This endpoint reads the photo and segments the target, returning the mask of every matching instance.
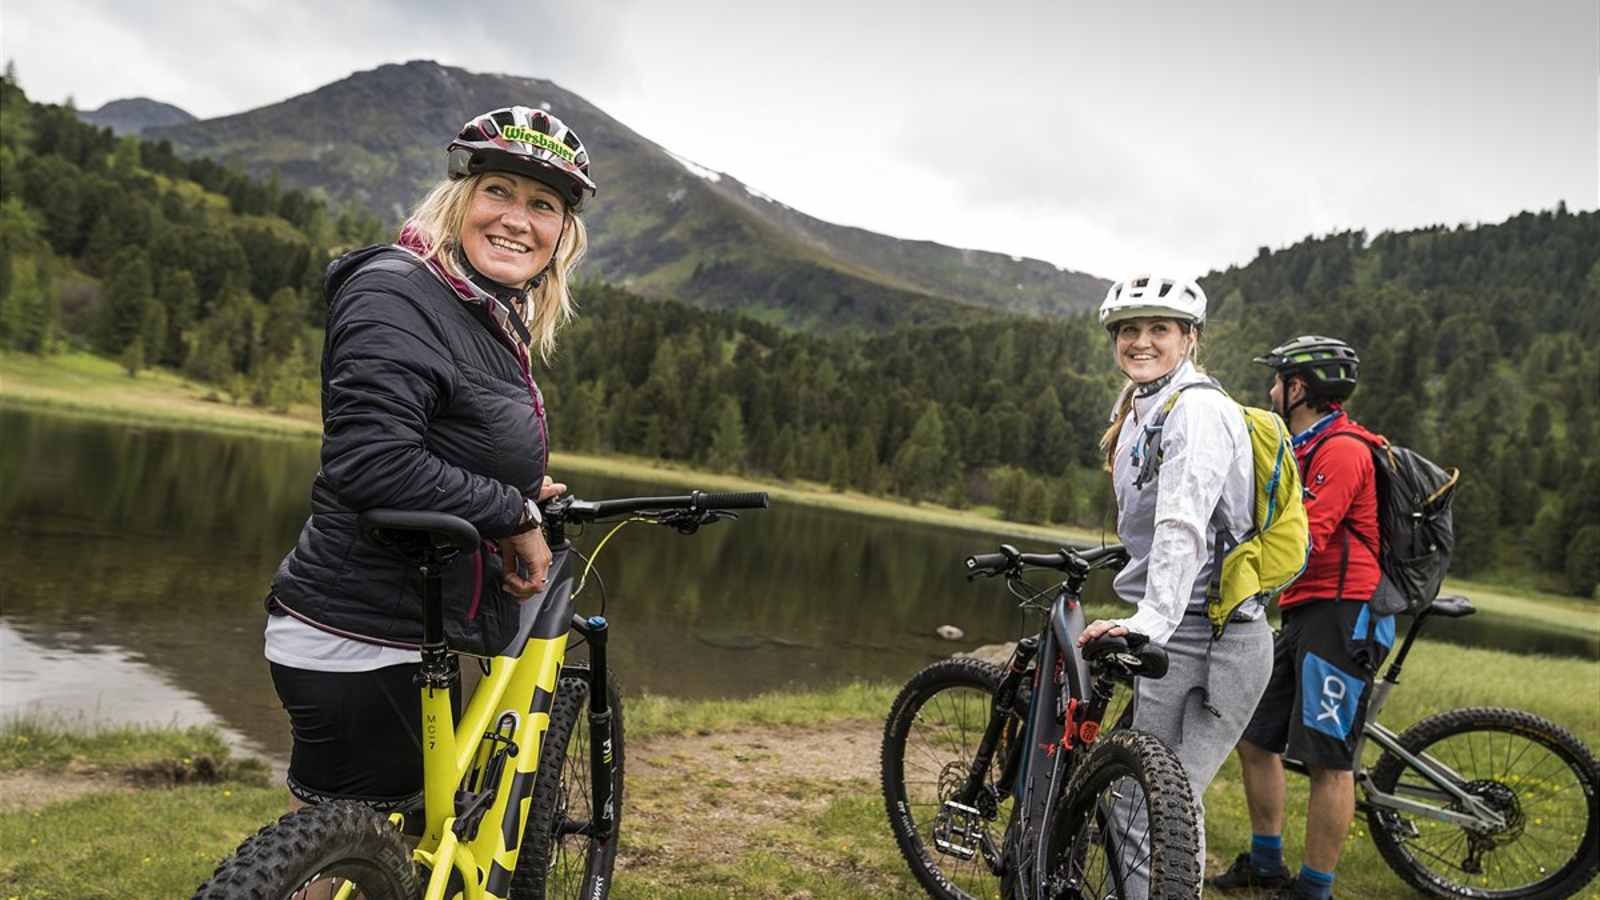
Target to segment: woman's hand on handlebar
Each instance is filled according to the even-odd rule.
[[[551,476],[545,475],[537,496],[537,501],[541,503],[564,494],[568,489],[566,484],[553,481]]]
[[[1122,625],[1110,620],[1097,620],[1085,626],[1077,641],[1077,646],[1082,647],[1091,641],[1104,635],[1123,636],[1128,634],[1129,630]]]
[[[553,557],[541,529],[532,527],[529,531],[500,540],[500,544],[503,566],[503,585],[510,593],[524,601],[545,589]],[[522,577],[517,570],[519,560],[529,574],[527,578]],[[565,491],[565,485],[555,485]]]

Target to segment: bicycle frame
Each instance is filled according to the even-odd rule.
[[[1014,863],[1026,886],[1030,881],[1035,892],[1048,881],[1047,834],[1042,830],[1081,753],[1093,743],[1112,693],[1111,680],[1103,675],[1091,681],[1091,669],[1076,645],[1086,623],[1080,600],[1085,580],[1099,560],[1089,563],[1065,553],[1040,556],[1021,554],[1006,546],[1014,561],[1058,567],[1065,563],[1067,576],[1056,591],[1038,640],[1019,642],[1019,651],[995,698],[995,707],[966,784],[958,795],[962,814],[976,816],[974,803],[1017,689],[1031,658],[1033,689],[1021,742],[1014,742],[997,783],[1012,785],[1018,834],[1017,847],[1025,852]],[[954,833],[965,837],[966,823],[957,823]],[[1121,891],[1121,872],[1112,873]]]
[[[495,657],[457,724],[449,691],[455,675],[439,624],[438,641],[424,640],[421,698],[423,713],[424,831],[412,858],[432,870],[423,898],[445,900],[453,873],[460,875],[457,886],[464,900],[505,900],[515,868],[570,630],[578,630],[591,641],[591,691],[597,683],[601,699],[605,697],[604,643],[607,623],[600,617],[586,620],[573,616],[573,549],[564,542],[554,550],[548,590],[524,603],[518,638],[509,645],[520,653]],[[602,821],[589,824],[599,834],[610,831],[610,741],[595,741],[595,752],[604,754],[604,763],[593,766],[595,807]],[[438,582],[431,581],[425,597],[429,616],[439,611]],[[514,760],[514,771],[504,772],[507,763]]]
[[[601,842],[613,837],[615,826],[615,769],[606,663],[608,624],[601,615],[585,619],[574,614],[576,552],[566,537],[565,526],[636,514],[635,519],[671,525],[686,535],[711,522],[736,516],[731,509],[766,508],[769,500],[764,492],[709,494],[697,491],[682,497],[641,497],[591,503],[564,496],[545,505],[544,529],[553,554],[545,591],[521,603],[518,632],[486,667],[486,674],[457,723],[451,692],[459,677],[453,654],[444,641],[442,568],[481,539],[468,522],[445,515],[374,509],[363,514],[363,526],[435,533],[446,541],[421,555],[417,566],[423,582],[423,635],[419,683],[423,736],[423,825],[412,859],[431,871],[423,895],[426,900],[506,900],[515,871],[570,634],[578,631],[588,642],[591,821],[560,821],[561,835],[582,834]],[[594,898],[605,895],[609,873],[590,873],[579,894]],[[404,829],[406,816],[398,812],[390,820]],[[347,883],[335,897],[346,898],[353,887]]]
[[[1032,870],[1032,881],[1036,889],[1048,881],[1046,839],[1042,823],[1049,821],[1052,805],[1061,799],[1061,789],[1070,777],[1075,763],[1092,738],[1078,733],[1080,722],[1074,720],[1080,706],[1087,707],[1091,699],[1088,664],[1077,651],[1077,640],[1086,623],[1080,601],[1080,592],[1064,584],[1051,606],[1037,658],[1034,692],[1023,744],[1022,771],[1017,774],[1020,845],[1029,847],[1029,858],[1019,861]],[[1065,720],[1061,734],[1053,735],[1058,720]],[[1058,691],[1053,684],[1059,671],[1061,683]]]

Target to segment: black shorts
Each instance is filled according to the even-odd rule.
[[[1282,628],[1274,642],[1274,665],[1267,689],[1242,737],[1258,747],[1296,759],[1313,768],[1350,771],[1354,768],[1354,747],[1363,726],[1375,674],[1394,640],[1394,617],[1383,617],[1373,622],[1366,602],[1311,600],[1291,607],[1283,613]]]
[[[419,797],[423,787],[420,696],[414,678],[421,664],[403,664],[365,672],[318,672],[269,663],[274,686],[290,720],[293,742],[287,780],[290,792],[302,802],[316,803],[332,799],[356,799],[385,811],[407,807]],[[461,709],[459,681],[451,694],[457,718]]]

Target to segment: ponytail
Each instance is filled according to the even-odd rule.
[[[1124,385],[1117,404],[1117,411],[1110,425],[1100,438],[1099,447],[1105,457],[1105,467],[1107,472],[1114,471],[1114,456],[1119,434],[1132,410],[1137,385],[1130,380]]]

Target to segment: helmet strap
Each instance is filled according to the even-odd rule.
[[[1278,372],[1279,378],[1282,383],[1281,401],[1275,405],[1274,410],[1285,423],[1289,422],[1293,410],[1305,404],[1306,390],[1303,379],[1297,379],[1293,376]],[[1290,396],[1293,387],[1297,380],[1301,384],[1302,396],[1298,401],[1290,402]]]
[[[1182,368],[1182,361],[1167,373],[1149,382],[1141,383],[1136,383],[1135,396],[1142,398],[1150,396],[1158,392],[1173,380],[1178,371]]]
[[[471,263],[462,247],[458,245],[456,249],[456,260],[470,281],[481,290],[506,303],[512,303],[518,301],[523,291],[496,281],[478,271]]]

